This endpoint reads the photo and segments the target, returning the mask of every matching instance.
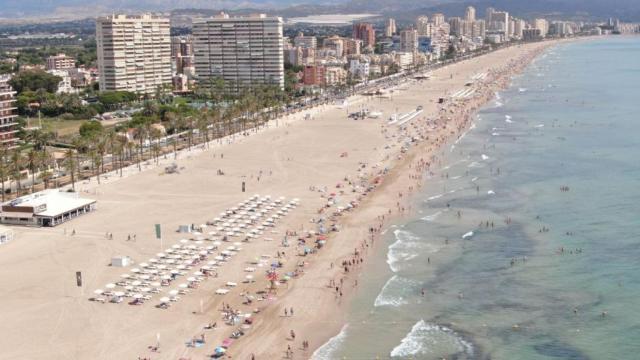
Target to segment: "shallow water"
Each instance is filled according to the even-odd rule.
[[[549,51],[533,63],[523,75],[514,78],[512,86],[479,113],[473,129],[453,147],[442,150],[445,159],[420,196],[417,217],[386,233],[387,251],[370,260],[376,263],[363,277],[349,316],[348,328],[322,357],[333,359],[434,359],[443,357],[461,359],[636,359],[640,350],[640,236],[640,138],[638,134],[640,102],[640,38],[611,38],[563,45]]]

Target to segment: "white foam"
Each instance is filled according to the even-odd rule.
[[[387,263],[393,272],[397,272],[399,269],[399,262],[406,262],[418,256],[416,249],[419,238],[410,232],[409,231],[397,229],[398,230],[394,230],[394,234],[396,241],[388,247],[387,258]]]
[[[381,291],[376,298],[374,302],[374,307],[389,306],[394,307],[398,307],[409,303],[405,295],[408,288],[410,291],[417,286],[416,282],[406,278],[400,277],[398,275],[394,275],[386,282]]]
[[[459,179],[463,176],[459,175],[457,176],[452,177],[449,179],[455,180]]]
[[[535,126],[536,128],[540,128],[544,127],[544,124],[540,124]]]
[[[335,358],[334,354],[339,347],[341,346],[345,339],[347,334],[346,331],[349,324],[345,324],[342,328],[340,332],[335,336],[330,339],[313,353],[311,357],[312,360],[330,360]]]
[[[522,93],[527,91],[527,89],[525,88],[519,88],[518,91]]]
[[[427,198],[427,202],[428,201],[434,200],[440,198],[445,194],[438,194]]]
[[[468,239],[472,237],[473,237],[474,233],[473,231],[470,231],[468,232],[463,235],[462,234],[462,239]]]
[[[485,161],[489,159],[489,156],[488,156],[484,154],[481,155],[482,160],[486,160]]]
[[[508,123],[513,123],[512,118],[510,115],[505,115],[505,122]]]
[[[475,177],[470,180],[473,182],[474,182],[478,180],[478,177]]]
[[[469,356],[473,355],[473,345],[463,339],[454,331],[449,328],[443,326],[431,324],[427,324],[424,320],[420,320],[413,326],[411,330],[390,353],[390,357],[397,357],[412,358],[418,355],[441,355],[433,353],[436,351],[442,351],[442,347],[449,347],[448,352],[453,353],[465,353]]]
[[[421,218],[422,220],[431,222],[436,220],[442,213],[442,211],[437,211],[436,213],[429,215],[426,216]]]
[[[495,136],[499,136],[500,134],[501,133],[494,132],[490,135]]]
[[[492,190],[490,190],[486,193],[489,195],[495,195],[495,192]]]

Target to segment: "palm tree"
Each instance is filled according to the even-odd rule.
[[[32,179],[31,184],[31,193],[33,193],[35,188],[35,175],[36,171],[40,164],[41,156],[39,152],[34,148],[28,152],[27,157],[27,165],[31,174]]]
[[[18,149],[14,149],[11,154],[10,161],[11,176],[16,180],[17,184],[17,197],[21,196],[20,195],[21,189],[21,185],[20,180],[22,175],[21,172],[21,168],[23,160],[20,152]]]
[[[97,149],[92,149],[89,154],[92,161],[92,164],[94,169],[94,173],[96,176],[98,184],[100,184],[100,174],[101,170],[100,170],[103,160],[102,156],[98,151]]]
[[[8,153],[6,148],[2,148],[1,152],[0,153],[0,178],[2,195],[1,195],[3,204],[5,201],[5,180],[9,175],[9,170],[10,170],[7,163]]]
[[[74,150],[72,149],[68,149],[65,153],[64,163],[63,164],[68,173],[70,174],[71,178],[71,182],[73,191],[75,191],[75,171],[77,166],[76,155]]]

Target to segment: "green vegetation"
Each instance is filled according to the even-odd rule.
[[[26,91],[36,91],[42,89],[53,94],[58,90],[58,85],[62,79],[58,76],[53,75],[41,70],[30,70],[20,72],[11,78],[10,82],[9,82],[13,89],[19,93]]]
[[[83,122],[79,129],[79,133],[82,138],[91,138],[96,136],[102,133],[104,129],[102,124],[98,121],[93,120],[91,121]]]
[[[138,96],[134,93],[126,91],[106,91],[98,94],[98,100],[106,107],[111,107],[115,105],[132,102],[138,99]]]

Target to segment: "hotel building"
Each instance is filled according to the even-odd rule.
[[[168,18],[160,17],[145,14],[136,16],[126,15],[116,15],[98,18],[96,22],[96,35],[98,66],[100,77],[99,83],[101,91],[129,91],[144,94],[154,94],[158,88],[171,83],[172,78],[171,65],[171,52],[170,23]]]
[[[268,17],[263,14],[247,17],[231,17],[223,13],[213,18],[193,22],[193,30],[196,78],[203,83],[215,78],[220,78],[224,80],[227,91],[236,92],[258,85],[274,85],[284,90],[284,61],[283,20],[279,17]]]

